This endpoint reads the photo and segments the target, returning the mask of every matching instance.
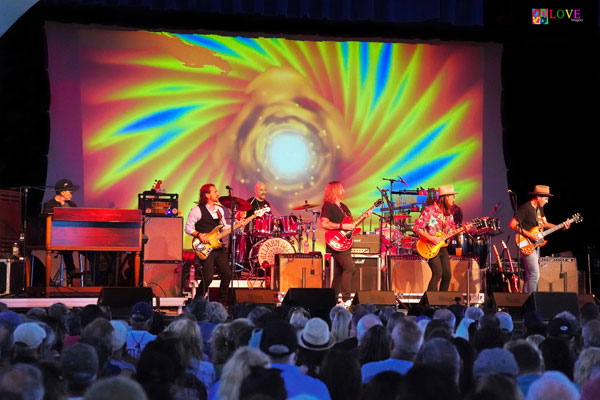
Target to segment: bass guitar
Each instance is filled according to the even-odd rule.
[[[353,240],[353,236],[361,232],[361,228],[356,228],[352,230],[327,230],[324,235],[326,243],[333,249],[339,252],[347,250],[352,246]],[[345,217],[342,223],[353,223],[355,226],[361,223],[367,216],[369,211],[381,206],[384,202],[379,198],[369,209],[362,214],[354,221],[348,216]]]
[[[474,227],[478,228],[482,226],[482,221],[479,217],[472,221],[458,228],[453,229],[448,233],[439,232],[434,235],[438,237],[442,240],[436,244],[422,237],[418,240],[416,245],[417,251],[423,258],[430,259],[436,256],[441,248],[449,245],[447,241],[450,238]]]
[[[231,230],[237,229],[246,225],[255,218],[261,216],[270,211],[270,207],[264,207],[264,208],[256,210],[253,215],[234,224],[233,228],[228,228],[222,231],[219,230],[223,227],[223,225],[219,225],[213,229],[210,233],[205,234],[208,238],[209,243],[204,243],[196,236],[192,241],[192,247],[197,256],[202,260],[206,259],[214,249],[217,249],[223,246],[221,239],[230,234]]]
[[[504,241],[502,239],[501,243],[508,259],[509,263],[509,267],[511,274],[509,281],[509,291],[512,293],[521,293],[520,284],[520,280],[518,276],[515,272],[513,265],[513,261],[508,248]]]
[[[529,232],[536,235],[539,235],[539,240],[533,241],[528,237],[524,235],[517,233],[515,236],[516,245],[520,250],[523,254],[528,255],[532,254],[538,246],[539,247],[544,246],[547,242],[544,237],[558,230],[563,228],[567,222],[572,223],[578,223],[583,221],[583,217],[578,212],[569,219],[564,222],[542,232],[539,226],[532,228]]]

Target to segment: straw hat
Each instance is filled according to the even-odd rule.
[[[321,351],[331,348],[334,344],[334,338],[330,336],[329,328],[326,322],[319,318],[311,318],[306,324],[303,330],[298,332],[298,344],[307,349]]]
[[[531,195],[544,196],[548,197],[552,197],[555,195],[550,194],[550,191],[549,186],[545,185],[536,185],[534,189],[534,191],[529,193]]]
[[[443,185],[438,188],[438,195],[439,197],[447,195],[459,194],[456,191],[455,193],[453,185]]]

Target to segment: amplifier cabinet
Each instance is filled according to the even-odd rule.
[[[360,290],[381,290],[381,274],[382,266],[381,257],[377,255],[361,255],[353,254],[352,257],[355,264],[355,272],[351,284],[351,292],[356,292]]]
[[[540,273],[540,277],[538,285],[538,291],[543,292],[578,292],[578,275],[576,258],[558,257],[542,257],[539,259]]]
[[[183,217],[144,217],[144,234],[148,237],[148,241],[144,246],[143,256],[145,262],[158,261],[181,261],[183,249]]]
[[[286,292],[291,288],[324,288],[323,257],[320,253],[309,253],[275,254],[275,264],[271,271],[271,275],[272,289],[282,292]]]
[[[145,263],[143,265],[143,281],[147,287],[151,287],[155,297],[177,297],[181,296],[182,280],[182,267],[181,263]]]
[[[388,270],[390,276],[391,290],[397,293],[423,293],[427,291],[427,287],[432,276],[430,268],[426,260],[418,256],[388,256],[387,260]],[[448,290],[467,292],[467,282],[469,282],[469,291],[471,294],[480,293],[481,289],[481,277],[478,263],[475,259],[459,257],[450,257],[451,275],[451,280]]]

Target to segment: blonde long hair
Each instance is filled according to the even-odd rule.
[[[270,361],[267,355],[257,349],[245,346],[237,349],[233,355],[224,366],[217,397],[220,399],[237,400],[240,398],[240,389],[243,381],[250,373],[251,367],[261,366],[269,369]]]
[[[331,181],[326,185],[324,193],[323,201],[326,202],[335,203],[339,200],[341,200],[341,193],[343,190],[343,184],[339,181]]]

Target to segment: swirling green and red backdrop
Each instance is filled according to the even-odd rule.
[[[403,177],[410,189],[453,184],[460,195],[457,201],[466,209],[481,210],[482,171],[483,49],[477,46],[338,41],[297,40],[151,32],[79,29],[77,48],[79,65],[73,67],[80,76],[81,136],[84,205],[102,207],[111,202],[122,208],[137,208],[137,194],[150,188],[155,179],[161,179],[167,192],[179,194],[184,217],[197,199],[199,186],[212,181],[223,195],[227,184],[235,188],[234,196],[251,197],[255,181],[266,182],[275,215],[288,215],[291,208],[306,201],[320,203],[326,182],[340,179],[346,187],[346,202],[356,215],[371,205],[379,196],[376,186],[390,188],[382,178]]]

